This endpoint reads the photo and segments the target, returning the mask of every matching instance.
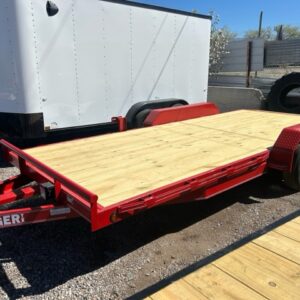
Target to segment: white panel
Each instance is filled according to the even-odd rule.
[[[20,97],[21,93],[21,84],[19,80],[19,71],[16,66],[16,41],[15,37],[16,27],[12,21],[15,17],[13,6],[9,5],[11,0],[2,0],[0,3],[0,36],[1,40],[0,45],[0,98],[1,112],[5,112],[18,111],[21,101]]]
[[[191,19],[192,32],[190,38],[193,43],[192,51],[191,72],[191,79],[190,90],[188,99],[190,103],[199,102],[206,102],[207,100],[208,79],[209,69],[209,59],[210,39],[210,23],[205,20],[198,18],[199,19],[193,18],[195,19]]]
[[[165,12],[154,11],[136,8],[134,12],[133,25],[133,35],[134,39],[133,44],[133,68],[134,78],[132,99],[130,103],[134,103],[140,101],[160,99],[173,97],[174,87],[172,74],[173,74],[172,66],[173,60],[172,46],[174,43],[174,31],[173,22],[174,16]]]
[[[101,1],[89,0],[84,1],[77,1],[74,8],[75,12],[74,16],[75,34],[76,38],[75,40],[77,59],[78,94],[79,108],[79,125],[94,124],[111,120],[111,111],[109,97],[106,89],[108,80],[107,75],[108,67],[106,64],[106,57],[107,53],[106,48],[105,22],[104,17],[107,12],[104,7]]]
[[[155,72],[154,76],[155,81],[149,95],[147,100],[174,98],[174,84],[173,69],[174,51],[173,47],[175,43],[176,34],[174,26],[174,20],[175,16],[172,14],[168,14],[160,12],[158,13],[163,16],[156,18],[156,25],[159,29],[159,33],[156,40],[155,64]]]
[[[157,38],[160,32],[161,25],[167,17],[167,13],[163,13],[149,10],[147,11],[139,8],[135,8],[132,15],[133,57],[133,64],[131,93],[128,92],[127,107],[137,102],[142,101],[149,100],[149,97],[155,83],[157,48]]]
[[[193,19],[185,16],[177,16],[175,19],[175,24],[177,39],[176,44],[174,50],[174,69],[173,67],[175,92],[174,97],[177,98],[182,98],[188,101],[192,99],[190,97],[192,86],[192,71],[195,66],[193,64],[195,63],[194,58],[195,48],[194,50],[195,44],[192,25]]]
[[[56,0],[55,2],[59,8],[59,12],[56,16],[48,17],[45,9],[46,5],[46,1],[34,1],[33,13],[34,23],[34,34],[37,48],[36,52],[40,84],[41,108],[44,113],[45,125],[54,128],[59,127],[59,128],[79,125],[79,90],[78,83],[79,79],[78,74],[78,59],[76,49],[76,34],[74,31],[74,17],[75,9],[73,5],[75,1],[69,0]]]
[[[134,8],[129,6],[102,1],[102,5],[104,12],[104,31],[105,49],[106,65],[105,70],[107,73],[106,97],[110,116],[116,116],[122,114],[127,106],[127,99],[131,97],[130,93],[130,89],[133,76],[132,71],[132,31],[132,12]]]
[[[0,47],[0,97],[15,98],[19,106],[9,108],[14,111],[29,113],[43,112],[46,127],[61,128],[94,124],[110,121],[112,116],[125,115],[133,104],[140,101],[170,98],[174,97],[188,100],[190,103],[205,100],[207,86],[210,21],[203,19],[129,5],[97,0],[54,0],[60,10],[57,15],[49,17],[46,12],[46,0],[31,1],[17,0],[0,0],[0,34],[7,39]]]

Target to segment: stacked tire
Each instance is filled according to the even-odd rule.
[[[300,88],[300,73],[291,73],[284,76],[278,80],[274,83],[268,96],[268,109],[274,111],[284,112],[291,113],[300,113],[300,91],[299,93],[299,97],[297,96],[293,102],[289,101],[289,97],[288,96],[290,92],[296,89]]]

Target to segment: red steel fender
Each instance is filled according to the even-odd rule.
[[[212,115],[217,114],[220,112],[216,105],[212,103],[201,103],[199,104],[194,104],[174,107],[161,109],[155,109],[150,112],[145,121],[144,124],[145,127],[150,126],[154,126],[180,121]]]
[[[270,154],[268,165],[269,168],[291,173],[292,172],[295,152],[300,144],[300,124],[299,124],[284,129],[281,133],[276,142],[273,148],[271,149]]]

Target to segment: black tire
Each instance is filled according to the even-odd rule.
[[[171,107],[176,104],[188,105],[188,102],[184,100],[180,99],[160,99],[162,100],[145,101],[136,103],[131,107],[126,115],[127,124],[127,128],[130,129],[136,128],[135,124],[137,115],[138,114],[143,111],[146,110],[151,109],[149,110],[156,109],[167,108]]]
[[[290,73],[276,81],[272,87],[270,92],[268,96],[268,109],[274,111],[293,113],[300,113],[300,97],[298,98],[292,103],[288,101],[287,96],[290,92],[296,88],[300,88],[300,73]]]
[[[144,110],[143,110],[136,115],[135,118],[134,124],[134,128],[140,128],[144,127],[144,122],[151,111],[151,109],[146,109]]]
[[[292,173],[286,173],[286,171],[283,175],[283,178],[286,185],[290,188],[294,190],[300,191],[300,145],[297,150],[296,150]]]

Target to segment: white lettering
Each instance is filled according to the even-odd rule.
[[[4,226],[3,227],[12,225],[24,223],[25,222],[23,214],[13,214],[11,215],[5,215],[1,217],[0,218],[0,226]]]
[[[16,224],[21,223],[20,218],[21,220],[21,216],[16,214],[11,216],[12,224]]]
[[[11,222],[10,217],[8,214],[7,216],[3,216],[3,224],[6,225],[11,225]]]

